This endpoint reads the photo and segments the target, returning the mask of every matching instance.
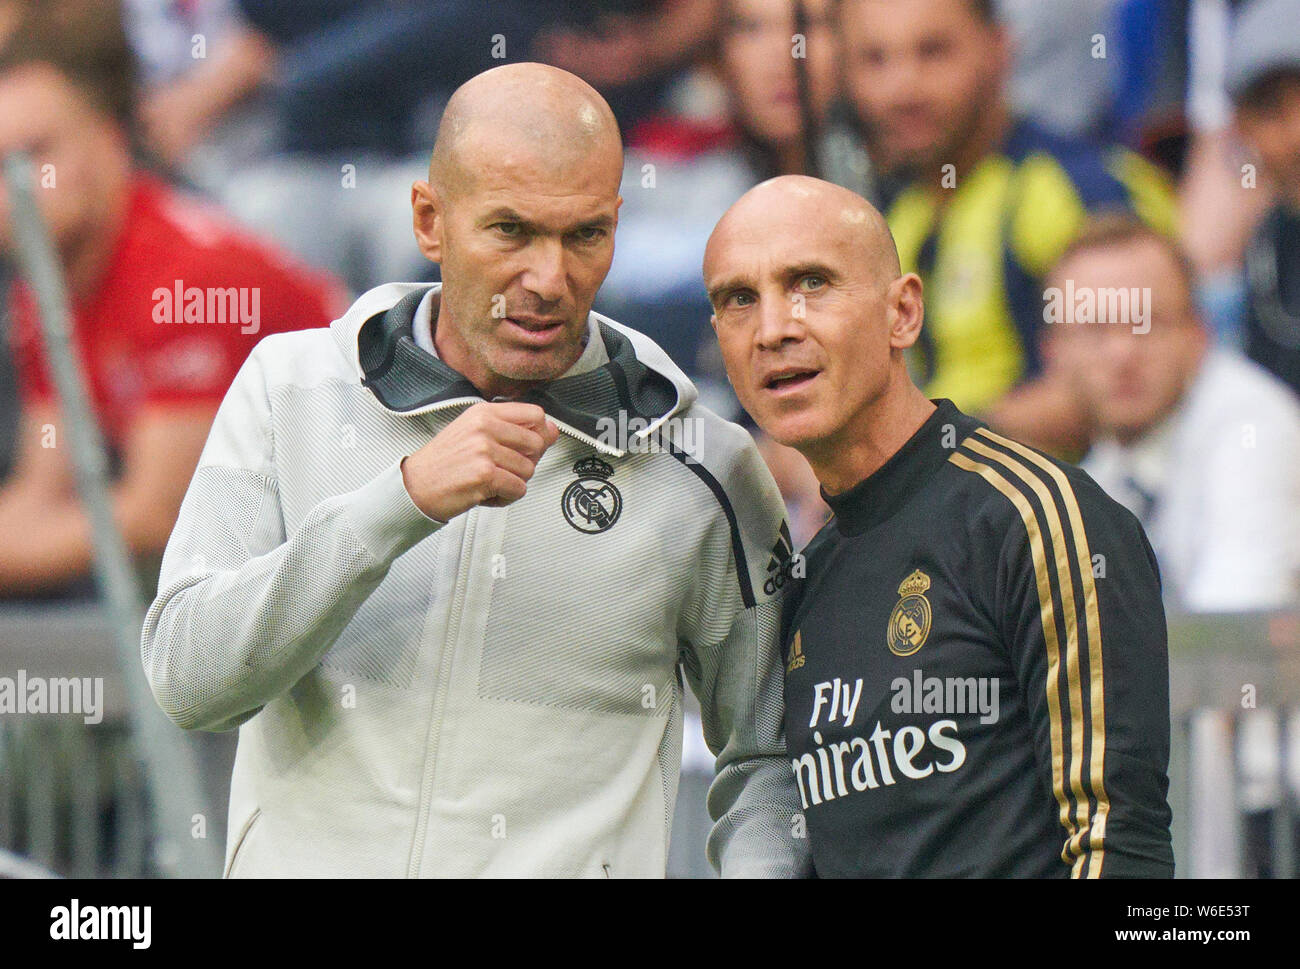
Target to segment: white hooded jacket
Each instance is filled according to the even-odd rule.
[[[521,398],[541,404],[562,433],[540,461],[524,498],[504,508],[477,507],[440,525],[417,509],[403,486],[400,463],[481,396],[467,380],[416,344],[411,327],[421,303],[436,299],[437,286],[392,283],[367,293],[332,327],[269,336],[252,353],[223,401],[171,538],[142,639],[143,665],[162,710],[185,729],[241,730],[231,789],[227,876],[663,876],[680,764],[682,670],[701,703],[706,742],[718,757],[708,855],[724,875],[793,875],[807,870],[806,842],[796,836],[797,797],[784,745],[778,629],[781,586],[793,560],[779,493],[747,433],[700,406],[687,377],[646,337],[593,313],[584,357],[568,374]]]

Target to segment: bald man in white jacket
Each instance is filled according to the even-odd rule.
[[[268,338],[256,348],[225,399],[181,511],[142,636],[143,663],[160,706],[183,728],[241,731],[232,783],[227,876],[663,876],[680,764],[683,676],[694,688],[719,773],[710,790],[710,858],[723,875],[801,875],[809,866],[782,729],[782,676],[777,639],[781,587],[796,566],[778,492],[747,433],[698,405],[691,381],[647,338],[590,310],[611,261],[622,163],[616,124],[599,94],[565,71],[529,64],[501,67],[471,80],[452,98],[440,128],[429,179],[412,187],[413,219],[420,250],[442,265],[443,285],[390,284],[368,292],[331,328]]]

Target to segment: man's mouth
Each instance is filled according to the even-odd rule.
[[[763,380],[762,388],[771,393],[778,395],[792,394],[806,388],[821,373],[818,369],[791,369],[781,370],[769,375]]]
[[[909,150],[926,149],[938,139],[938,126],[928,112],[919,110],[899,110],[891,115],[882,127],[893,146],[900,149]]]
[[[516,333],[524,342],[537,344],[549,342],[554,336],[562,332],[565,321],[561,319],[534,317],[520,317],[512,316],[505,319],[510,324]]]

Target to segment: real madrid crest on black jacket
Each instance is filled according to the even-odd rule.
[[[1137,520],[1080,471],[994,433],[944,400],[933,415],[885,466],[850,491],[827,498],[836,514],[806,549],[806,575],[788,596],[784,621],[787,737],[817,872],[821,876],[1166,877],[1173,874],[1168,789],[1169,715],[1166,631],[1156,560]]]

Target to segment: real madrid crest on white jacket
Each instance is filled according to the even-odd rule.
[[[570,373],[523,398],[542,404],[562,434],[541,460],[524,498],[504,509],[478,507],[440,526],[416,509],[402,484],[399,462],[481,397],[466,380],[412,340],[411,321],[430,287],[394,283],[368,292],[331,328],[271,335],[251,354],[222,405],[172,536],[141,643],[144,667],[161,708],[183,728],[241,731],[232,785],[226,873],[232,876],[662,876],[681,760],[681,670],[701,701],[707,743],[720,759],[708,802],[715,820],[708,851],[725,875],[787,875],[805,871],[807,842],[790,835],[798,801],[784,742],[776,586],[790,555],[779,494],[747,434],[696,403],[693,385],[649,339],[593,313],[587,352]]]

